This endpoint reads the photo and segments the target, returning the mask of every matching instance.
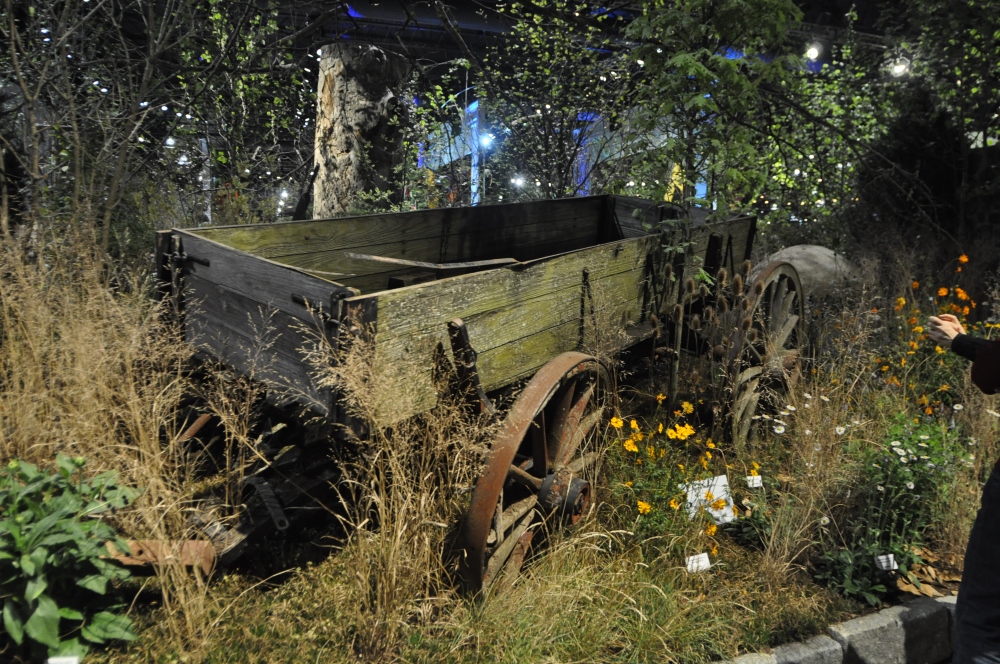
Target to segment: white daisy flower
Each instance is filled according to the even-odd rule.
[[[929,440],[930,437],[927,435],[923,434],[918,437],[922,440]]]
[[[786,405],[785,408],[788,412],[789,411],[793,412],[797,410],[796,409],[794,406],[790,405]]]
[[[773,429],[776,434],[783,434],[786,430],[785,426],[779,425],[777,425],[773,427]]]
[[[901,463],[906,464],[907,462],[907,458],[904,456],[903,456],[899,459]]]
[[[929,446],[925,443],[921,442],[922,443],[918,443],[918,446],[923,448],[927,448]]]
[[[805,435],[810,435],[812,434],[811,430],[807,429],[804,432]]]
[[[779,411],[782,416],[786,416],[790,415],[790,411],[786,410]]]
[[[897,447],[898,448],[893,448],[893,451],[897,453],[898,455],[902,456],[906,456],[906,452],[902,449]]]
[[[829,402],[830,400],[829,398],[824,395],[820,395],[820,399],[824,401],[825,402]]]
[[[803,396],[807,399],[811,399],[813,398],[811,394],[809,393],[804,393],[805,394]]]
[[[837,426],[839,427],[835,427],[835,433],[838,435],[842,435],[846,432],[846,428],[841,426]]]
[[[897,447],[901,445],[900,441],[896,440],[892,441],[891,440],[890,445],[893,447]]]
[[[915,486],[913,482],[907,482],[906,485],[907,489],[912,490],[916,487]]]
[[[824,516],[820,518],[820,524],[821,526],[825,526],[829,524],[830,523],[830,519],[828,517]]]
[[[1000,414],[996,411],[988,409],[986,409],[986,412],[990,415],[997,418],[1000,418]]]
[[[853,422],[852,423],[857,426],[858,425],[862,424],[861,423],[859,420],[855,419],[851,421]]]
[[[960,411],[965,407],[961,404],[954,404],[952,408],[956,411]]]
[[[811,408],[811,404],[810,403],[806,403],[804,404],[805,408]]]
[[[880,485],[879,485],[876,487],[879,492],[884,492],[884,487]]]

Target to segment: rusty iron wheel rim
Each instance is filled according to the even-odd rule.
[[[735,334],[729,356],[728,371],[730,386],[729,433],[733,441],[745,441],[753,432],[754,419],[763,400],[770,399],[797,382],[801,371],[801,359],[805,341],[805,309],[804,296],[800,280],[793,266],[786,262],[776,261],[765,266],[754,280],[749,293],[751,299],[748,315],[751,320],[751,329],[747,331],[740,330]]]
[[[507,569],[519,569],[546,515],[538,500],[539,490],[546,478],[558,472],[575,476],[578,500],[563,520],[572,523],[577,522],[589,505],[592,489],[583,479],[598,460],[598,451],[588,449],[587,438],[605,418],[605,410],[601,405],[610,382],[607,371],[596,358],[579,352],[566,352],[553,359],[537,372],[517,398],[487,456],[484,469],[473,491],[470,506],[461,526],[462,554],[459,571],[467,589],[477,591],[491,584]]]

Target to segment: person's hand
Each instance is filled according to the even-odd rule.
[[[950,314],[942,314],[939,316],[931,316],[929,319],[929,337],[939,345],[950,349],[953,339],[960,334],[965,334],[966,332],[964,328],[955,316]]]

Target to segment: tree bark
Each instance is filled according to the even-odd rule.
[[[316,173],[313,192],[313,217],[320,218],[344,214],[354,208],[360,193],[378,190],[387,194],[389,203],[398,203],[402,194],[401,187],[393,187],[395,170],[402,161],[403,128],[401,121],[405,108],[395,93],[410,75],[411,67],[404,59],[374,47],[337,44],[323,47],[320,63],[315,148]]]

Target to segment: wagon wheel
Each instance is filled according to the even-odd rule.
[[[734,441],[744,441],[751,432],[755,416],[762,400],[768,400],[795,383],[799,379],[801,358],[805,343],[805,315],[803,290],[797,273],[791,264],[776,261],[765,266],[758,274],[749,293],[749,305],[744,316],[740,316],[729,357],[728,371],[730,391],[729,433]]]
[[[551,523],[577,523],[590,503],[593,472],[599,457],[592,434],[604,418],[605,392],[610,384],[608,373],[601,363],[593,357],[577,352],[567,352],[553,359],[535,374],[513,405],[487,457],[485,468],[474,489],[470,506],[461,528],[464,551],[460,566],[463,581],[470,590],[476,591],[496,580],[503,569],[515,574],[519,570],[536,532],[546,519]]]

